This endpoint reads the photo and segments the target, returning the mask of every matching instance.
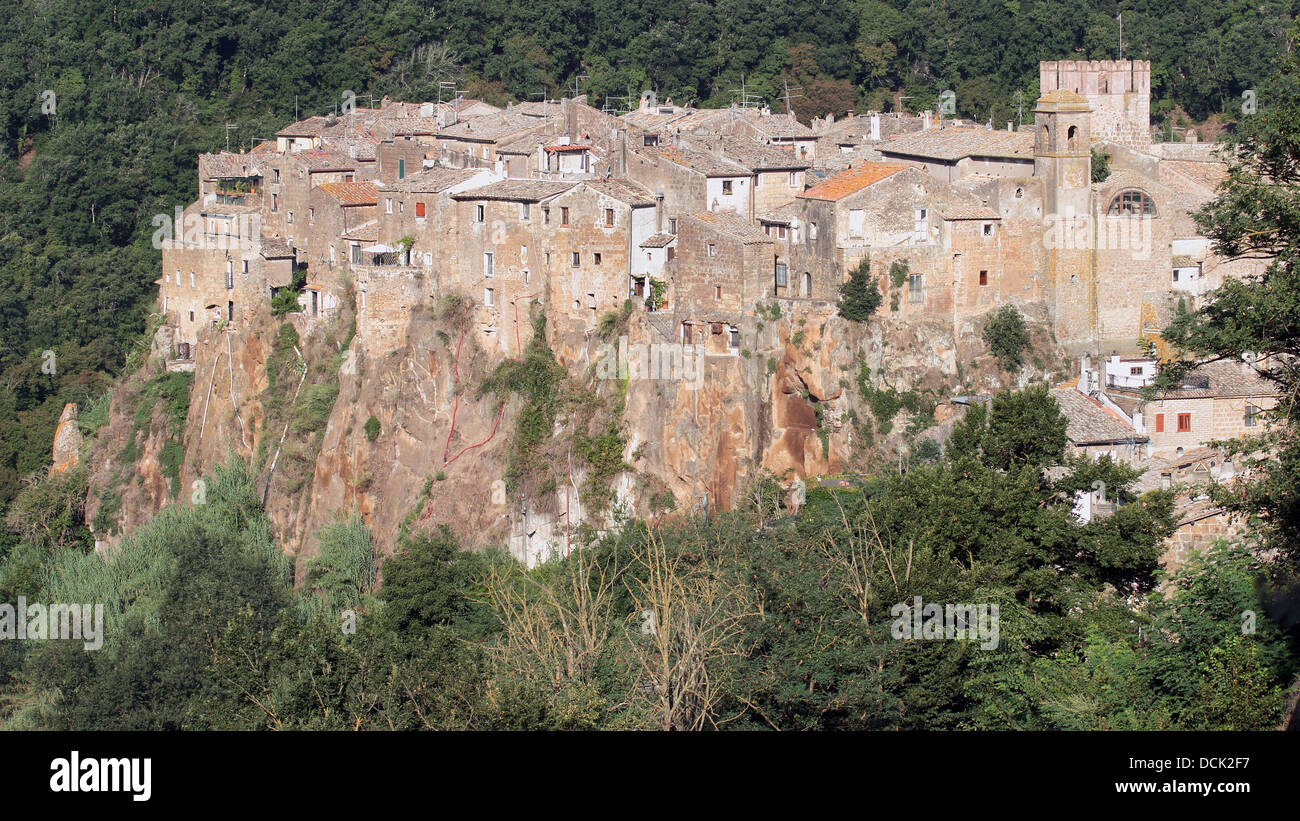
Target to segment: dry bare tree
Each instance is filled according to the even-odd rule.
[[[631,700],[645,703],[659,730],[699,730],[726,722],[716,715],[724,690],[719,679],[727,659],[744,654],[745,620],[758,614],[750,588],[724,578],[717,560],[671,551],[655,531],[650,531],[642,551],[637,554],[638,572],[630,574],[629,591],[637,609],[630,625],[633,651],[640,676]]]

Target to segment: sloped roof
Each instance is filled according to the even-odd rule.
[[[894,163],[863,163],[831,177],[797,195],[799,198],[837,201],[864,188],[910,167],[904,164]]]
[[[335,151],[323,150],[304,150],[289,155],[306,166],[310,172],[356,170],[356,160],[345,156]]]
[[[585,181],[583,184],[603,194],[635,207],[654,206],[654,201],[652,194],[646,189],[636,183],[626,179],[618,178]]]
[[[378,220],[372,220],[354,227],[346,231],[342,235],[343,239],[365,242],[377,242],[379,231]]]
[[[658,233],[647,238],[639,244],[641,248],[662,248],[672,244],[677,239],[677,235],[669,233]]]
[[[293,248],[284,240],[280,238],[263,238],[260,242],[260,247],[259,252],[262,257],[268,259],[286,258],[295,256]]]
[[[542,125],[537,118],[511,113],[497,113],[467,119],[443,129],[437,136],[443,138],[482,141],[494,141],[525,131],[538,128]]]
[[[1087,110],[1089,106],[1087,99],[1075,92],[1067,89],[1058,89],[1042,95],[1036,102],[1040,105],[1050,105],[1056,110]]]
[[[377,188],[373,182],[334,182],[330,183],[324,183],[318,186],[324,193],[336,199],[344,206],[376,205],[377,201]]]
[[[724,154],[727,158],[740,163],[752,170],[772,170],[805,169],[811,166],[811,162],[796,156],[793,148],[779,148],[741,137],[723,137],[722,141]]]
[[[772,243],[772,238],[766,234],[759,228],[738,215],[731,212],[703,212],[691,215],[685,218],[699,222],[722,234],[738,240],[746,245]]]
[[[1067,438],[1077,446],[1135,441],[1144,443],[1149,437],[1137,433],[1131,424],[1124,420],[1116,413],[1106,408],[1097,400],[1071,387],[1051,389],[1050,394],[1056,401],[1061,412],[1067,418]]]
[[[538,202],[568,190],[578,183],[543,180],[506,179],[485,186],[451,195],[458,200],[501,200],[527,202]]]
[[[879,149],[885,156],[894,155],[953,161],[973,156],[1029,160],[1033,158],[1034,135],[1030,132],[1004,131],[976,128],[945,128],[930,130],[899,137],[879,145]]]
[[[404,193],[438,193],[466,181],[483,171],[483,169],[475,168],[460,169],[435,166],[409,175],[402,179],[383,186],[383,190]]]
[[[1239,360],[1221,360],[1203,363],[1190,372],[1189,376],[1208,379],[1208,387],[1199,387],[1188,385],[1176,389],[1159,392],[1157,398],[1163,400],[1205,398],[1237,398],[1281,395],[1278,386]]]
[[[205,179],[228,179],[261,176],[250,154],[227,152],[220,152],[212,154],[199,154],[199,167],[203,171]]]
[[[708,177],[726,177],[749,176],[749,169],[735,162],[717,156],[711,153],[694,149],[674,146],[661,146],[636,149],[698,172]]]

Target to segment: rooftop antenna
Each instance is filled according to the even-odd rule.
[[[1123,34],[1122,11],[1117,14],[1119,26],[1119,59],[1123,60]]]
[[[580,83],[590,78],[587,74],[579,74],[574,77],[574,79],[571,97],[575,98],[579,96],[581,92],[581,88]]]
[[[784,83],[784,93],[785,113],[792,116],[791,100],[795,98],[804,97],[801,93],[802,87],[797,86],[791,87],[787,79]]]
[[[741,109],[752,108],[756,108],[760,106],[762,102],[761,96],[748,92],[744,75],[742,75],[741,82],[741,88],[729,90],[738,97],[734,98]]]
[[[1023,119],[1024,95],[1022,90],[1017,90],[1013,98],[1014,103],[1017,109],[1017,125],[1023,125]]]
[[[230,131],[238,129],[238,125],[233,123],[228,122],[225,123],[226,139],[226,151],[229,152],[230,146]]]
[[[443,97],[444,90],[454,95],[456,83],[452,81],[440,81],[438,85],[438,104],[440,105],[444,102]]]

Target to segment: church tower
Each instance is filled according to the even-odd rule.
[[[1087,348],[1098,338],[1098,289],[1095,260],[1092,248],[1094,234],[1091,210],[1091,152],[1090,105],[1084,97],[1070,90],[1054,90],[1040,97],[1035,112],[1034,176],[1043,179],[1047,276],[1053,287],[1052,312],[1058,341],[1074,351]]]
[[[1091,147],[1090,106],[1085,98],[1069,90],[1056,90],[1039,98],[1035,113],[1035,176],[1045,180],[1046,214],[1081,216],[1088,215],[1091,180]]]

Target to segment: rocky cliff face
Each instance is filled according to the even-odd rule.
[[[517,357],[481,347],[466,329],[466,314],[435,305],[414,307],[396,323],[357,323],[348,309],[329,319],[254,314],[236,327],[212,327],[196,348],[182,432],[168,431],[166,407],[138,410],[166,370],[137,375],[122,385],[96,449],[88,516],[119,537],[170,501],[196,502],[202,476],[229,458],[241,460],[255,471],[279,539],[301,561],[316,553],[314,534],[333,518],[356,509],[365,517],[381,550],[391,551],[401,531],[449,525],[467,547],[502,546],[529,563],[571,543],[580,529],[608,527],[620,511],[650,517],[703,508],[727,509],[741,503],[748,483],[765,471],[787,481],[848,473],[872,473],[908,457],[923,439],[950,423],[952,394],[991,392],[1005,384],[971,324],[954,337],[951,324],[900,324],[886,313],[865,323],[847,322],[828,304],[791,301],[760,307],[740,327],[743,348],[729,350],[721,337],[703,346],[694,361],[643,313],[623,317],[606,334],[569,338],[548,330],[547,343],[564,361],[552,418],[538,424],[526,394],[480,390],[503,362]],[[1050,339],[1040,331],[1036,340],[1046,359],[1020,376],[1022,380],[1060,363]],[[165,452],[173,439],[184,443],[183,470],[170,477]],[[520,452],[526,446],[533,465],[522,479]]]

